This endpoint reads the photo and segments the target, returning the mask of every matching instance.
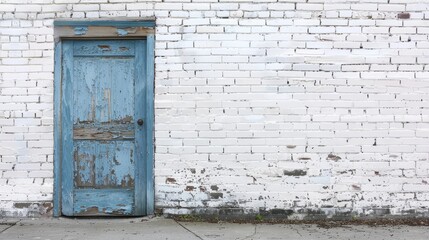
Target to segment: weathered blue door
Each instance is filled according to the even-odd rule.
[[[145,158],[145,102],[144,62],[146,51],[146,40],[64,40],[62,48],[61,117],[62,153],[62,172],[61,176],[62,190],[62,214],[68,216],[121,215],[131,215],[136,216],[145,214],[146,195],[144,170]]]

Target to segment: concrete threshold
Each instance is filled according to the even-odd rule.
[[[7,240],[23,239],[42,240],[114,240],[118,239],[131,240],[137,239],[166,240],[231,239],[237,240],[254,239],[291,239],[304,240],[315,239],[319,240],[346,239],[367,240],[372,239],[383,240],[402,239],[425,240],[429,239],[429,226],[379,226],[349,225],[332,228],[323,228],[310,224],[295,225],[279,224],[245,224],[223,223],[181,222],[160,217],[154,218],[122,218],[110,219],[104,218],[88,219],[60,218],[56,219],[50,218],[24,219],[0,219],[0,240]]]

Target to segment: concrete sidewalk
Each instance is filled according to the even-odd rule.
[[[39,219],[0,219],[0,239],[5,240],[25,239],[38,240],[76,240],[113,240],[126,239],[132,240],[137,239],[141,240],[148,239],[154,240],[161,239],[166,240],[223,239],[293,239],[302,240],[315,239],[320,240],[331,239],[346,239],[367,240],[371,239],[384,240],[400,239],[425,240],[429,239],[429,227],[391,226],[372,227],[368,226],[345,226],[327,229],[318,227],[314,225],[298,225],[242,224],[220,223],[219,224],[178,222],[170,219],[158,218],[131,218],[109,219],[77,219],[64,218],[56,219],[43,218]]]

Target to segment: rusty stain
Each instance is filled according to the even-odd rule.
[[[135,183],[134,184],[134,180],[129,174],[125,176],[121,181],[121,187],[133,187]]]
[[[99,48],[103,51],[111,51],[111,47],[108,45],[98,45]]]
[[[329,153],[326,159],[327,160],[331,160],[336,161],[341,160],[341,157],[338,156],[333,154],[334,153]]]
[[[203,186],[200,186],[199,189],[201,192],[205,192],[206,190],[207,189]]]
[[[410,13],[406,12],[402,12],[398,14],[398,18],[401,19],[409,19],[410,17]]]
[[[293,149],[296,148],[296,145],[287,145],[288,150],[289,149]]]
[[[166,183],[176,183],[176,179],[172,178],[166,178]]]
[[[361,187],[358,185],[353,184],[352,186],[354,190],[361,190]]]
[[[311,160],[311,158],[307,157],[303,157],[299,158],[299,160]]]
[[[185,191],[192,191],[196,188],[194,186],[186,186]]]
[[[127,51],[130,49],[126,47],[119,47],[119,50],[122,51]]]

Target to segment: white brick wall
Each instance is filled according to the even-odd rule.
[[[155,154],[156,206],[168,213],[189,213],[191,209],[229,207],[252,211],[276,209],[311,209],[376,214],[375,209],[388,209],[393,214],[399,214],[427,212],[429,205],[429,40],[429,2],[425,0],[263,0],[126,0],[0,0],[0,215],[28,215],[30,210],[45,211],[32,204],[23,209],[13,204],[51,202],[53,192],[53,20],[57,18],[75,18],[88,19],[124,17],[156,18],[155,131]],[[410,19],[401,19],[404,11],[410,14]]]

